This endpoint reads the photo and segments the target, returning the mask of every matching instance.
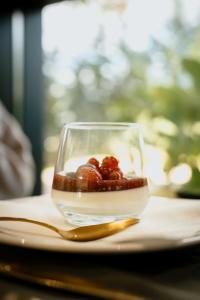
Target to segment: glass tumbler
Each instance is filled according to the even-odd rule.
[[[148,183],[144,173],[143,148],[143,140],[139,124],[133,123],[84,122],[80,123],[67,123],[62,130],[60,140],[52,187],[52,198],[57,208],[69,223],[80,226],[95,224],[105,223],[132,217],[139,217],[146,205],[149,198]]]

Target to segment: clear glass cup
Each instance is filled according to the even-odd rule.
[[[70,123],[65,125],[61,133],[60,141],[52,188],[52,198],[55,204],[66,220],[72,224],[81,226],[85,225],[103,223],[123,219],[130,217],[139,217],[148,202],[149,196],[148,185],[147,180],[144,174],[143,147],[143,139],[139,125],[135,123],[119,123],[97,122],[83,122],[81,123]]]

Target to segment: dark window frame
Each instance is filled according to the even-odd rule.
[[[42,45],[41,40],[42,36],[41,15],[41,9],[32,10],[23,12],[23,36],[21,49],[23,56],[21,68],[22,73],[20,84],[22,89],[20,103],[21,107],[16,110],[16,90],[17,70],[14,70],[15,66],[15,50],[15,45],[13,42],[13,23],[12,21],[13,13],[7,13],[0,17],[0,68],[1,72],[0,81],[0,98],[10,113],[11,113],[18,119],[21,124],[23,129],[31,141],[33,155],[36,167],[36,181],[33,193],[33,195],[37,195],[41,194],[41,173],[43,165],[43,121],[44,103],[42,77]]]

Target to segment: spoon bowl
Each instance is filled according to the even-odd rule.
[[[25,218],[10,217],[4,216],[6,217],[0,217],[0,221],[10,221],[21,222],[30,223],[48,228],[48,229],[53,231],[60,235],[63,239],[72,241],[83,242],[95,240],[103,238],[112,235],[125,229],[130,226],[138,223],[140,219],[134,218],[130,218],[118,221],[113,222],[87,226],[79,227],[70,230],[66,230],[60,229],[52,225],[48,224],[44,222],[34,220]]]

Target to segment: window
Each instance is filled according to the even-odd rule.
[[[199,97],[200,81],[200,56],[199,47],[200,23],[199,19],[200,7],[199,1],[192,0],[170,0],[164,1],[154,0],[148,1],[144,0],[92,1],[84,1],[64,2],[45,7],[42,13],[44,62],[43,71],[45,82],[46,105],[44,151],[45,163],[42,177],[45,190],[49,188],[58,144],[58,135],[64,123],[72,121],[122,121],[139,122],[143,125],[146,144],[147,173],[150,177],[153,188],[157,191],[159,187],[168,186],[179,188],[183,183],[182,193],[196,194],[200,181],[199,171],[200,167],[199,147],[200,143],[200,123],[199,119],[200,105]]]
[[[42,52],[41,45],[41,13],[40,9],[33,9],[28,11],[20,12],[21,11],[7,13],[0,18],[0,35],[1,39],[0,56],[0,68],[1,72],[0,81],[0,97],[9,111],[15,115],[15,116],[21,124],[25,132],[32,142],[33,155],[36,163],[36,182],[33,194],[39,194],[41,191],[41,184],[40,177],[42,166],[42,129],[43,107],[41,61]],[[10,11],[11,7],[9,5],[4,7],[4,9]]]

